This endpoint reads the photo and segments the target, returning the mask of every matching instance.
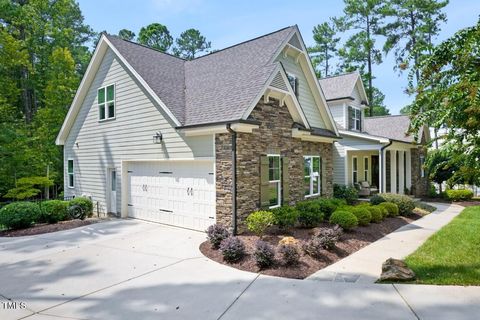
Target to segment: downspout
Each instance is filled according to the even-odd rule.
[[[386,168],[383,168],[384,164],[383,158],[385,157],[384,150],[390,146],[393,142],[391,139],[388,144],[384,145],[380,150],[380,155],[381,173],[381,178],[379,182],[380,186],[380,188],[379,192],[381,193],[385,193],[386,191],[386,186],[383,186],[384,176],[383,178],[383,174],[384,170],[386,175]],[[385,167],[386,165],[386,160],[385,162]]]
[[[232,157],[232,231],[233,235],[237,235],[237,176],[236,172],[237,160],[237,132],[231,129],[231,124],[227,124],[227,130],[231,133]]]

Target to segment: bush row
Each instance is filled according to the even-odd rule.
[[[465,189],[457,190],[450,189],[445,191],[446,198],[452,201],[461,201],[470,200],[472,199],[474,194],[472,194],[474,193],[470,190]]]
[[[370,204],[376,205],[385,202],[389,202],[393,203],[397,205],[399,210],[399,215],[406,216],[410,215],[415,208],[415,204],[414,200],[410,197],[405,195],[394,194],[384,193],[385,194],[380,194],[373,196],[370,200]]]
[[[337,226],[333,228],[322,228],[310,239],[301,243],[292,237],[285,237],[280,240],[276,248],[267,242],[260,239],[255,244],[253,256],[258,267],[262,269],[272,266],[275,262],[276,254],[283,265],[289,266],[298,264],[301,256],[300,247],[306,255],[307,254],[315,258],[322,258],[322,250],[330,250],[334,248],[336,243],[340,238],[343,232],[341,228]],[[207,237],[213,249],[218,249],[222,254],[224,260],[230,263],[235,263],[241,261],[246,254],[246,250],[245,245],[239,237],[232,236],[226,228],[218,224],[210,226],[207,230]]]
[[[89,217],[93,214],[93,204],[91,200],[87,198],[78,197],[69,201],[55,200],[50,200],[39,203],[31,202],[15,202],[7,205],[0,209],[0,225],[2,225],[8,229],[18,229],[27,228],[37,223],[55,223],[69,219],[68,209],[73,206],[80,206]]]

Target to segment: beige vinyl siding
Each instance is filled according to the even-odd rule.
[[[334,142],[333,153],[333,180],[334,184],[344,185],[346,184],[345,179],[345,149],[343,145],[338,142]]]
[[[283,55],[279,55],[278,59],[283,65],[287,73],[297,77],[298,81],[298,99],[301,106],[310,125],[314,127],[323,128],[327,128],[321,116],[318,106],[317,106],[312,92],[308,84],[307,80],[303,71],[299,63],[296,63],[294,58],[290,56],[284,57]]]
[[[121,207],[121,189],[122,185],[121,160],[135,159],[139,160],[156,159],[206,157],[214,157],[213,136],[185,137],[176,131],[173,124],[159,106],[142,88],[112,51],[108,49],[84,100],[70,132],[65,142],[64,151],[65,169],[69,158],[74,160],[75,182],[75,188],[65,188],[65,196],[80,196],[84,194],[91,195],[95,201],[99,201],[101,210],[106,210],[107,168],[117,168],[117,212]],[[97,88],[115,83],[115,119],[98,122],[99,112],[97,104]],[[158,130],[163,134],[163,144],[153,144],[153,136]]]
[[[344,103],[330,103],[329,106],[332,116],[336,124],[340,125],[343,129],[347,128],[346,121],[346,112]]]
[[[286,91],[288,91],[288,89],[286,86],[286,84],[280,72],[278,72],[276,76],[274,78],[271,83],[271,87],[272,86],[279,89]]]

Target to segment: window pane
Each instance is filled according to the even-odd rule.
[[[101,104],[105,102],[105,88],[102,88],[98,90],[98,104]]]
[[[306,176],[310,176],[311,172],[310,170],[311,168],[311,157],[305,157],[304,160],[304,175]]]
[[[107,101],[110,101],[114,100],[114,85],[112,85],[107,87]]]
[[[368,181],[368,170],[365,170],[364,173],[364,180],[367,181]]]
[[[276,156],[271,156],[273,157],[269,157],[269,179],[270,181],[275,180],[280,180],[280,158]]]
[[[73,160],[68,160],[68,173],[73,173]]]
[[[310,181],[311,177],[309,176],[304,178],[304,190],[305,190],[304,194],[306,195],[310,195]]]
[[[360,130],[360,121],[358,118],[356,121],[356,129],[359,130]]]
[[[313,160],[313,172],[315,172],[319,173],[320,171],[320,158],[318,157],[314,157]]]
[[[114,170],[112,171],[111,172],[111,189],[112,191],[116,191],[116,171]]]
[[[369,162],[368,164],[368,158],[364,158],[364,166],[365,170],[368,170],[368,166]]]
[[[319,192],[319,185],[320,187],[319,181],[319,177],[315,177],[314,179],[313,177],[313,192],[314,194],[318,194]]]
[[[278,187],[278,183],[274,182],[276,183],[270,183],[269,188],[270,202],[269,200],[270,206],[274,206],[279,204],[278,191],[279,191]]]
[[[353,158],[353,170],[355,170],[356,172],[357,168],[357,158]]]
[[[357,173],[358,172],[353,172],[353,183],[357,183],[358,182]]]
[[[115,117],[115,110],[114,103],[112,102],[108,104],[108,118],[112,118]]]
[[[68,178],[69,180],[69,187],[74,187],[74,176],[73,174],[69,174]]]
[[[99,119],[101,120],[105,119],[105,104],[101,104],[100,106],[99,104]]]

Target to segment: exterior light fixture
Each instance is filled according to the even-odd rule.
[[[153,143],[156,144],[161,144],[163,140],[163,136],[161,132],[159,130],[158,133],[157,131],[153,137]]]

